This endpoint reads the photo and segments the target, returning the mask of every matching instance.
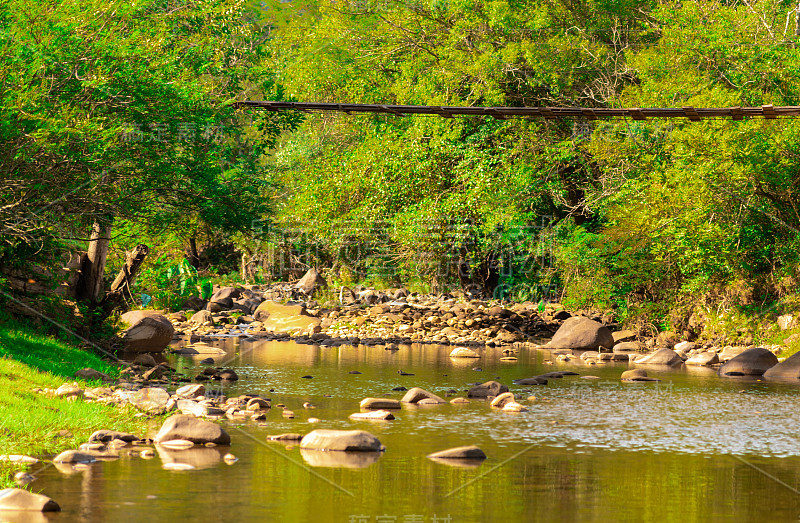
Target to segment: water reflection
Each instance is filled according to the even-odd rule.
[[[328,451],[305,449],[300,449],[300,453],[307,464],[313,467],[346,468],[365,468],[377,462],[383,454],[383,452],[358,452]]]
[[[198,470],[214,467],[220,463],[222,457],[221,454],[217,449],[200,446],[180,450],[167,448],[161,445],[156,444],[155,447],[163,465],[189,465]]]

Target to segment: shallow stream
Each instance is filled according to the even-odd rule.
[[[327,348],[284,342],[260,342],[226,337],[216,344],[229,352],[220,362],[237,371],[241,380],[229,386],[216,382],[207,386],[230,396],[256,392],[294,411],[295,419],[285,419],[278,407],[270,409],[266,422],[224,423],[233,440],[230,448],[203,448],[147,459],[123,454],[118,460],[97,463],[74,475],[65,475],[52,468],[40,472],[33,488],[57,500],[64,510],[54,521],[128,522],[183,521],[278,521],[442,523],[509,521],[797,521],[800,513],[800,385],[719,378],[711,368],[646,368],[662,383],[622,384],[618,377],[628,364],[583,365],[579,359],[549,365],[549,351],[523,349],[514,363],[500,362],[501,350],[487,348],[481,359],[449,359],[451,347],[424,345],[389,351],[380,346]],[[392,422],[353,422],[348,419],[364,397],[403,397],[394,387],[421,387],[447,398],[451,389],[463,397],[471,384],[497,379],[523,398],[536,395],[536,401],[522,401],[531,411],[512,414],[491,409],[486,401],[474,400],[469,405],[404,406]],[[306,433],[316,428],[361,429],[374,433],[386,447],[385,453],[371,456],[301,451],[296,447],[266,441],[268,435],[290,432]],[[490,457],[480,465],[452,466],[425,458],[431,452],[474,443]],[[515,386],[511,380],[567,369],[582,375],[550,380],[547,386]],[[201,366],[189,357],[175,356],[169,362],[184,372]],[[164,461],[190,461],[198,469],[186,471],[163,470]],[[219,458],[229,451],[239,459],[230,466]],[[317,408],[304,410],[303,402],[310,402]]]

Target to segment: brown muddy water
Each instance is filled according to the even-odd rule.
[[[800,385],[719,378],[712,369],[647,368],[662,383],[622,384],[618,377],[628,364],[582,365],[579,359],[550,365],[548,351],[522,349],[516,363],[499,362],[501,351],[487,348],[481,359],[449,359],[450,347],[423,345],[388,351],[381,346],[327,348],[283,342],[256,342],[230,337],[217,343],[229,352],[224,366],[236,369],[241,379],[233,385],[207,385],[231,397],[243,393],[258,393],[295,411],[295,419],[284,419],[279,408],[272,408],[265,423],[224,423],[233,440],[230,448],[203,448],[157,455],[152,459],[124,455],[118,460],[97,463],[71,476],[49,467],[31,487],[59,501],[63,511],[53,521],[123,522],[248,521],[447,523],[509,521],[794,521],[800,516]],[[496,379],[524,398],[535,394],[537,401],[522,401],[531,411],[513,414],[494,410],[482,399],[466,405],[404,406],[392,422],[353,422],[348,419],[365,396],[401,398],[395,387],[422,387],[446,398],[451,389],[463,397],[470,384]],[[379,437],[387,451],[372,455],[310,452],[266,440],[268,435],[289,432],[305,433],[316,428],[368,430]],[[431,452],[471,443],[482,448],[490,458],[478,465],[451,466],[425,458]],[[551,380],[547,386],[515,386],[511,381],[556,370],[568,370],[601,378],[592,380],[574,376]],[[172,460],[191,462],[196,470],[167,471],[162,464]],[[191,358],[173,357],[170,363],[188,372],[199,366]],[[229,466],[220,458],[229,451],[239,459]],[[317,408],[303,409],[303,402],[310,402]]]

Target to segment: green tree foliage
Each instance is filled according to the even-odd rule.
[[[244,115],[231,104],[238,99],[282,96],[269,71],[262,64],[265,55],[264,36],[247,18],[242,3],[230,0],[196,1],[23,1],[11,0],[0,4],[0,168],[3,190],[0,196],[0,230],[6,261],[18,259],[25,249],[36,251],[49,240],[67,237],[85,237],[92,221],[126,220],[146,225],[146,232],[185,231],[200,221],[221,230],[243,229],[264,207],[261,197],[261,158],[282,130],[292,127],[298,119],[292,115]]]
[[[431,280],[448,255],[473,264],[473,276],[491,264],[509,264],[496,239],[547,220],[556,228],[514,245],[526,253],[552,247],[557,271],[549,279],[564,286],[564,298],[574,305],[617,307],[625,314],[646,303],[672,304],[685,298],[713,294],[744,280],[751,287],[743,301],[796,291],[799,240],[797,126],[794,120],[580,122],[342,116],[309,117],[299,132],[282,141],[275,160],[292,195],[279,210],[286,219],[301,219],[331,246],[331,257],[346,243],[369,241],[341,223],[362,224],[364,231],[385,222],[398,267]],[[794,4],[773,1],[695,2],[365,2],[294,2],[270,4],[265,16],[272,26],[273,64],[289,94],[302,101],[446,105],[643,107],[797,105],[798,52]],[[453,283],[458,277],[452,272],[438,275]],[[457,234],[444,234],[456,224]]]
[[[282,214],[308,222],[333,246],[360,241],[342,222],[359,225],[366,231],[385,223],[403,275],[419,275],[435,284],[468,280],[491,290],[496,283],[498,266],[511,267],[498,256],[497,237],[541,224],[543,217],[557,221],[573,214],[582,223],[595,217],[586,204],[586,191],[599,183],[596,165],[585,145],[585,133],[571,122],[543,121],[377,117],[311,117],[300,132],[283,143],[276,160],[294,194]],[[597,4],[545,2],[376,2],[346,2],[272,3],[266,15],[273,25],[274,65],[290,95],[302,100],[441,105],[607,105],[635,78],[625,63],[624,51],[632,38],[650,39],[644,2]]]

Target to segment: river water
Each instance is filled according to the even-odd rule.
[[[328,348],[284,342],[258,342],[228,337],[216,343],[229,353],[221,361],[238,372],[241,380],[231,385],[208,384],[227,395],[258,393],[294,411],[295,419],[284,419],[280,409],[272,407],[265,422],[224,423],[233,440],[230,448],[198,448],[181,454],[163,452],[151,460],[123,453],[121,459],[93,464],[81,472],[67,476],[49,467],[32,486],[60,503],[63,510],[54,521],[128,522],[181,521],[271,521],[445,523],[512,521],[796,521],[800,515],[800,384],[767,383],[757,380],[720,379],[711,368],[647,368],[661,383],[622,384],[618,377],[628,364],[583,365],[579,359],[559,363],[545,350],[520,350],[518,362],[500,362],[501,350],[487,348],[480,359],[449,359],[451,347],[424,345],[389,351],[380,346]],[[513,414],[492,410],[484,400],[473,400],[469,405],[404,406],[390,422],[348,421],[364,397],[403,397],[394,387],[422,387],[443,397],[495,378],[524,398],[533,395],[536,401],[522,401],[531,411]],[[268,435],[290,432],[306,433],[316,428],[361,429],[374,433],[386,447],[385,453],[367,455],[300,451],[297,447],[267,441]],[[425,458],[431,452],[473,443],[483,449],[489,458],[480,464],[447,465]],[[567,369],[582,375],[550,380],[548,386],[514,386],[511,380]],[[200,367],[192,358],[174,356],[170,363],[187,372]],[[166,471],[162,464],[174,460],[192,462],[196,470]],[[230,466],[219,458],[229,451],[239,459]],[[303,409],[303,402],[310,402],[317,408]]]

